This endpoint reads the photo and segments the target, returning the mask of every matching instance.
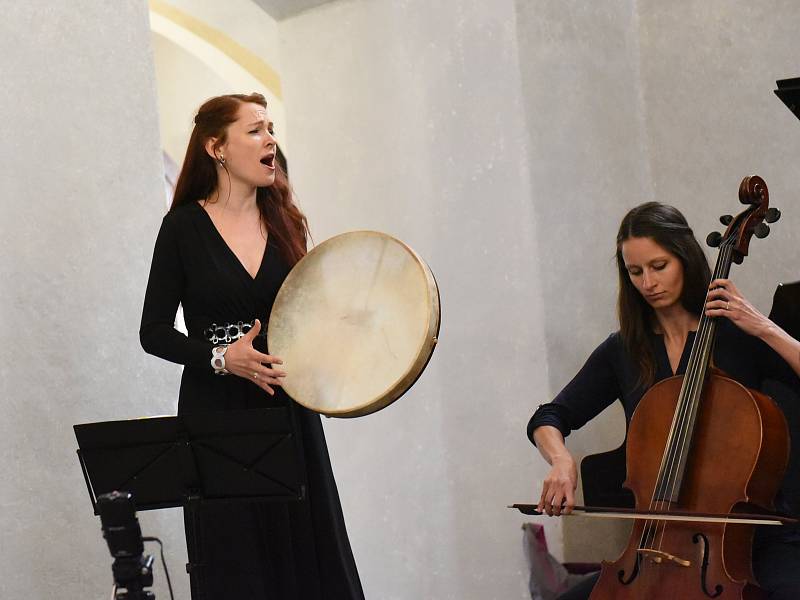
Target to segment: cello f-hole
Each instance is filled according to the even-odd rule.
[[[709,545],[707,537],[701,533],[695,533],[692,539],[695,544],[699,543],[702,539],[703,546],[702,551],[701,574],[701,587],[704,594],[710,598],[715,598],[722,594],[724,588],[721,584],[716,584],[714,593],[709,592],[706,581],[708,566]]]
[[[617,575],[618,577],[618,581],[623,585],[630,585],[637,577],[639,573],[640,566],[641,556],[637,554],[635,562],[630,576],[625,580],[625,570],[619,570]]]

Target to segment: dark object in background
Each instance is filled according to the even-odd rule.
[[[769,318],[793,337],[800,340],[800,281],[791,283],[782,283],[778,285],[774,294],[772,307]]]
[[[103,533],[114,561],[112,567],[115,589],[114,597],[118,600],[155,600],[154,593],[144,589],[153,585],[153,575],[152,570],[153,556],[144,554],[144,545],[140,527],[136,514],[132,495],[127,492],[114,492],[101,495],[97,498],[97,507],[101,520]],[[127,591],[117,591],[122,587]]]
[[[795,339],[800,339],[800,281],[796,282],[779,284],[774,294],[772,308],[768,317]],[[783,385],[777,381],[767,380],[764,384],[764,391],[779,405],[783,412],[789,428],[792,446],[800,446],[800,381],[793,386]],[[776,499],[776,506],[781,512],[800,518],[800,453],[794,452],[790,457],[779,495]],[[795,537],[800,541],[800,525],[796,525],[791,528],[796,532]]]
[[[792,79],[777,80],[776,84],[778,88],[774,92],[784,103],[790,109],[794,115],[800,119],[800,78],[790,78]]]
[[[626,477],[626,444],[624,441],[621,446],[611,451],[585,456],[580,463],[581,476],[584,504],[588,506],[630,508],[634,508],[635,500],[632,491],[622,487]]]
[[[276,159],[277,161],[283,169],[288,178],[288,162],[286,157],[279,145],[276,145]]]

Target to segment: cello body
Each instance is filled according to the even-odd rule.
[[[752,507],[770,510],[789,457],[788,429],[782,412],[770,398],[712,370],[707,377],[694,433],[695,439],[677,502],[670,502],[662,508],[703,513],[747,512]],[[603,563],[600,577],[591,595],[591,600],[620,599],[755,599],[764,597],[755,580],[751,565],[751,545],[754,526],[741,524],[637,521],[626,549],[616,561]],[[627,449],[627,477],[625,485],[636,496],[636,509],[646,509],[654,496],[656,481],[684,376],[675,376],[657,384],[641,399],[629,426]]]

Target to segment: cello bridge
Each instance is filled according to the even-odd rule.
[[[691,566],[691,562],[680,558],[666,552],[659,550],[647,548],[637,548],[637,553],[657,564],[659,564],[665,561],[669,562],[673,562],[681,566],[686,567]]]

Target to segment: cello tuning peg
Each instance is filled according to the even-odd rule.
[[[769,223],[773,223],[779,220],[781,216],[781,211],[774,207],[768,209],[765,216],[765,220]]]
[[[769,234],[770,230],[769,226],[765,223],[761,223],[754,228],[754,234],[757,238],[761,239],[765,238]]]
[[[707,237],[706,242],[708,246],[713,247],[718,247],[722,240],[722,234],[718,232],[711,232]]]
[[[733,220],[733,216],[731,215],[723,215],[720,217],[720,221],[724,226],[728,226]]]

